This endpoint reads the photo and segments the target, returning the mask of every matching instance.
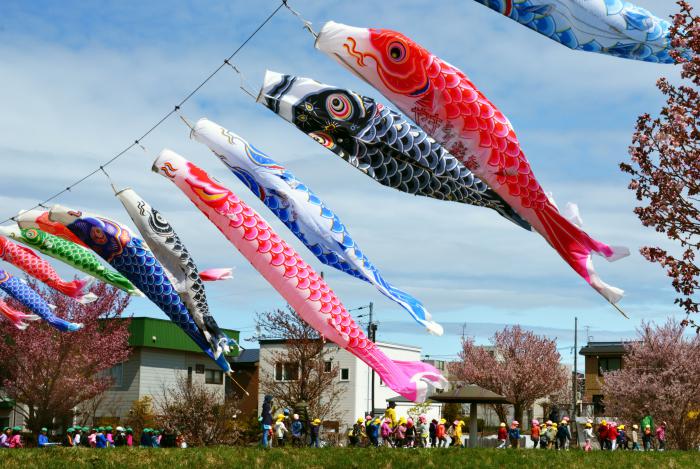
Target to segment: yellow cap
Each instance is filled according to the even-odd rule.
[[[601,422],[602,425],[606,425],[607,423],[605,419],[604,418]]]
[[[358,418],[356,423],[363,423],[364,419],[361,417],[359,418]]]
[[[321,422],[321,420],[317,418],[318,419],[314,419],[313,422],[315,424],[320,424]]]
[[[618,427],[620,430],[624,430],[625,429],[625,425],[623,424],[621,425],[618,426]]]
[[[282,414],[278,414],[276,417],[278,420],[283,419],[284,419],[284,415]]]

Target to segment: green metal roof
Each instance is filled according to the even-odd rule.
[[[203,353],[199,347],[175,324],[169,320],[160,319],[148,317],[132,317],[129,328],[130,335],[129,340],[129,345],[133,347],[149,347],[198,353]],[[221,328],[228,337],[239,341],[240,332],[234,330]],[[232,346],[231,351],[228,356],[234,357],[240,354],[238,347]]]

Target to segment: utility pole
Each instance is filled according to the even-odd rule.
[[[368,333],[368,337],[372,342],[376,342],[376,335],[377,325],[373,321],[373,302],[369,302],[369,316]],[[374,370],[370,367],[371,373],[371,407],[370,414],[374,418],[375,400],[375,374]]]
[[[574,422],[577,414],[577,397],[578,385],[577,362],[577,357],[578,353],[577,346],[577,336],[578,320],[575,316],[574,341],[574,360],[573,375],[572,384],[573,394],[572,398],[573,406],[573,410]]]

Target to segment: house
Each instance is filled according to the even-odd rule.
[[[225,394],[225,389],[233,385],[229,378],[224,376],[223,371],[175,324],[169,320],[146,317],[132,317],[129,327],[129,344],[131,351],[129,359],[103,372],[113,378],[113,385],[104,393],[79,405],[75,412],[82,414],[78,416],[78,421],[98,424],[103,421],[111,423],[126,421],[133,401],[149,395],[156,404],[164,390],[173,387],[179,377],[184,377],[190,382],[199,382],[218,393],[223,401]],[[10,399],[0,397],[0,426],[24,425],[23,413],[16,410],[15,402]],[[239,332],[234,330],[221,329],[231,338],[238,340]],[[239,352],[234,346],[229,354],[232,361]]]
[[[337,417],[326,425],[342,429],[351,424],[359,417],[371,413],[383,415],[389,401],[397,397],[396,393],[384,384],[382,380],[363,362],[349,352],[332,343],[326,343],[324,347],[328,354],[328,369],[338,366],[339,372],[337,378],[344,391],[337,408]],[[298,376],[298,368],[292,364],[278,363],[274,359],[284,352],[286,341],[281,339],[264,339],[259,341],[260,347],[259,357],[260,361],[259,369],[260,377],[272,378],[276,380],[296,380]],[[376,342],[376,347],[392,359],[404,361],[421,361],[421,349],[417,347],[386,342]],[[399,406],[397,401],[397,416],[405,415],[406,411],[415,404],[404,402]],[[264,391],[259,389],[258,398],[258,411],[261,410]],[[372,394],[372,377],[374,373],[374,391]]]
[[[132,317],[129,328],[129,344],[132,350],[128,360],[107,371],[114,381],[111,388],[95,400],[93,407],[95,421],[105,420],[123,422],[127,418],[132,402],[145,396],[150,396],[157,403],[165,390],[173,387],[179,378],[184,378],[191,382],[197,382],[218,393],[223,401],[225,394],[225,387],[231,385],[221,369],[175,324],[169,320],[146,317]],[[239,332],[234,330],[222,329],[230,338],[238,340]],[[238,348],[232,347],[230,354],[232,360],[238,353]]]
[[[585,384],[583,396],[583,405],[591,407],[593,416],[600,416],[604,415],[604,395],[602,389],[604,380],[603,377],[603,372],[618,370],[624,366],[625,342],[617,341],[619,342],[589,342],[586,346],[582,347],[579,353],[585,357]]]

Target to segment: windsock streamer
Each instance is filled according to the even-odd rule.
[[[447,382],[437,369],[421,362],[403,362],[391,360],[368,339],[324,280],[284,241],[269,226],[258,214],[227,189],[214,181],[201,169],[177,154],[169,150],[163,150],[155,162],[152,169],[174,182],[185,194],[283,297],[302,319],[316,329],[322,337],[332,341],[359,358],[377,372],[387,386],[412,401],[424,402],[430,387],[444,388]]]
[[[221,330],[209,310],[205,289],[197,268],[188,251],[171,225],[161,213],[152,207],[132,189],[124,189],[115,194],[123,205],[155,257],[161,264],[167,277],[198,327],[210,345],[216,359],[223,352],[229,353],[229,339]]]
[[[441,144],[495,191],[549,243],[569,265],[609,302],[615,304],[623,297],[623,291],[604,283],[598,276],[593,266],[591,254],[596,252],[611,262],[629,254],[626,248],[609,246],[594,239],[561,214],[537,181],[509,121],[469,80],[462,72],[434,55],[405,36],[395,31],[360,28],[329,22],[323,28],[316,41],[316,47],[333,58],[379,91]]]
[[[531,226],[517,214],[499,195],[473,174],[471,170],[449,153],[423,130],[392,109],[372,99],[349,90],[320,83],[309,78],[281,74],[267,70],[258,101],[347,162],[381,184],[406,193],[493,209],[505,218],[529,231]]]
[[[474,0],[525,26],[571,49],[589,52],[595,52],[623,58],[649,62],[671,64],[676,62],[669,52],[673,49],[670,38],[671,23],[656,16],[644,8],[622,0]]]
[[[0,233],[15,241],[19,242],[89,275],[100,281],[118,288],[133,296],[144,296],[125,276],[104,266],[92,251],[83,246],[82,240],[79,246],[66,237],[62,237],[40,230],[33,218],[28,219],[24,218],[28,211],[18,215],[18,223],[26,228],[19,228],[18,226],[0,227]],[[54,222],[50,223],[43,223],[40,225],[54,232],[70,232],[63,225]],[[77,238],[71,233],[72,238]],[[48,219],[48,211],[45,215]]]
[[[25,330],[28,326],[27,321],[35,321],[40,319],[40,317],[36,315],[32,314],[27,314],[17,310],[11,307],[4,301],[0,298],[0,314],[6,319],[11,322],[14,326],[20,330]]]
[[[303,183],[284,167],[237,135],[207,119],[200,119],[195,125],[192,134],[194,139],[208,146],[211,151],[274,213],[321,262],[373,285],[383,294],[398,304],[431,333],[438,335],[443,333],[442,327],[433,321],[430,314],[420,301],[389,283],[358,247],[337,215]]]
[[[83,325],[79,323],[75,323],[65,320],[54,315],[52,308],[41,296],[24,281],[8,273],[4,270],[0,268],[0,287],[5,293],[19,302],[37,316],[61,332],[73,332],[81,329]]]
[[[129,280],[155,304],[177,325],[206,353],[227,373],[232,371],[224,355],[215,358],[204,336],[195,323],[167,276],[163,267],[143,241],[134,235],[131,229],[113,220],[100,216],[74,210],[55,204],[49,211],[50,220],[61,223],[95,252]]]
[[[50,287],[79,302],[85,304],[96,300],[97,296],[88,291],[94,279],[90,278],[78,279],[69,282],[62,279],[49,262],[43,259],[30,249],[15,243],[3,236],[0,236],[0,259],[1,259],[11,264]]]

